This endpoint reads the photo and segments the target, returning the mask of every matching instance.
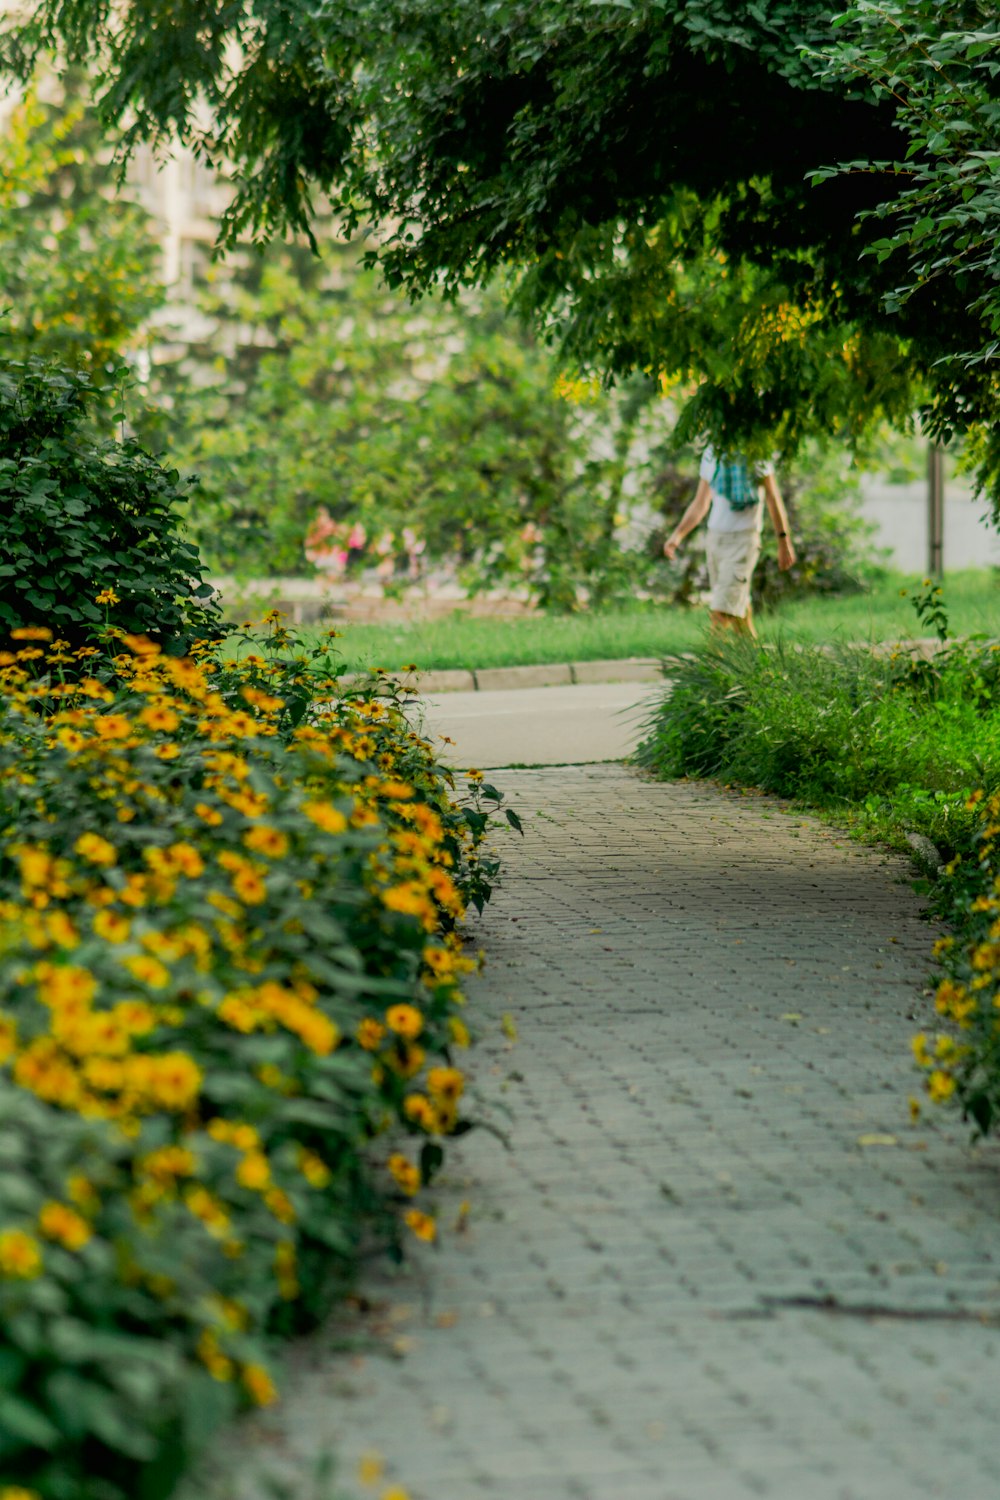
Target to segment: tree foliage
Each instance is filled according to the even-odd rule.
[[[651,385],[607,396],[593,382],[565,380],[552,357],[490,292],[467,293],[455,306],[429,300],[415,308],[359,265],[355,250],[320,261],[292,249],[272,249],[237,275],[216,273],[199,301],[214,330],[173,369],[154,369],[153,395],[165,395],[161,434],[175,462],[198,475],[191,512],[194,535],[213,569],[255,576],[307,572],[314,556],[323,572],[376,570],[390,588],[434,571],[454,572],[469,589],[520,588],[544,604],[575,608],[581,589],[607,597],[630,592],[639,558],[626,558],[616,539],[629,506],[623,494],[635,429],[656,421]]]
[[[71,78],[59,103],[30,91],[14,109],[0,137],[0,329],[5,358],[52,357],[68,365],[94,373],[99,385],[121,362],[121,356],[138,342],[145,322],[164,297],[158,277],[158,246],[140,206],[113,192],[114,174],[99,124],[84,102],[81,81]]]
[[[920,82],[921,42],[907,52],[908,94],[881,87],[880,70],[894,76],[894,57],[864,5],[852,11],[840,48],[831,50],[833,8],[813,0],[573,0],[366,0],[214,0],[182,13],[168,0],[126,0],[112,9],[93,0],[45,0],[6,33],[7,56],[24,71],[41,48],[59,46],[69,59],[95,61],[103,81],[101,106],[121,127],[124,146],[178,135],[206,160],[234,162],[242,186],[221,229],[223,242],[313,226],[315,193],[326,195],[347,232],[375,226],[371,260],[413,294],[457,291],[513,268],[515,297],[570,354],[610,379],[637,368],[699,392],[686,420],[726,444],[797,446],[812,433],[845,431],[855,438],[872,419],[928,401],[941,431],[987,418],[994,398],[991,374],[953,356],[981,348],[982,311],[957,275],[935,274],[900,296],[891,256],[882,260],[880,207],[896,199],[902,160],[951,161],[937,136],[913,128],[914,118],[932,119],[942,87],[956,123],[964,110],[945,59]],[[976,0],[892,0],[942,45],[953,19],[978,39],[963,43],[961,81],[974,75],[982,100],[992,99],[990,29]],[[985,213],[991,166],[980,156],[969,204]],[[923,210],[908,232],[933,253],[936,234]],[[993,116],[984,108],[975,127],[990,137]],[[823,171],[853,161],[866,170]],[[955,222],[945,233],[974,233]]]
[[[866,248],[888,277],[881,301],[887,314],[906,317],[912,309],[944,303],[958,309],[959,317],[943,332],[932,377],[926,425],[946,441],[954,431],[966,432],[980,485],[989,491],[1000,519],[1000,441],[997,436],[1000,344],[1000,24],[995,8],[978,0],[960,0],[943,7],[928,0],[864,0],[837,17],[839,41],[830,51],[828,77],[865,82],[875,93],[892,100],[906,149],[892,160],[876,161],[870,155],[815,174],[820,182],[845,173],[886,181],[892,189],[865,218],[877,235]]]

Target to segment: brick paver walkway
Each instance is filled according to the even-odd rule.
[[[993,1146],[972,1153],[955,1118],[910,1126],[908,1040],[931,1006],[922,991],[931,936],[898,861],[859,848],[769,802],[691,784],[649,784],[618,765],[503,773],[498,779],[527,818],[528,837],[509,853],[507,880],[482,926],[490,965],[472,989],[472,1018],[488,1036],[477,1050],[475,1093],[498,1123],[509,1108],[510,1152],[480,1131],[456,1147],[440,1200],[444,1244],[396,1273],[379,1269],[366,1284],[370,1304],[300,1349],[284,1407],[238,1432],[221,1456],[225,1494],[249,1500],[262,1467],[287,1476],[294,1500],[314,1500],[305,1475],[326,1448],[341,1454],[340,1486],[317,1488],[315,1500],[381,1494],[393,1482],[416,1500],[903,1500],[960,1495],[981,1500],[1000,1494],[996,1388],[1000,1347],[1000,1160]],[[373,1448],[387,1456],[382,1484],[365,1490],[354,1479],[360,1453]],[[499,1027],[508,1012],[520,1035],[513,1045]]]

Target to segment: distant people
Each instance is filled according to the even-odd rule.
[[[773,463],[749,463],[738,456],[717,457],[711,448],[706,449],[701,462],[699,482],[694,498],[662,550],[671,561],[684,540],[708,514],[707,555],[711,594],[710,613],[712,628],[733,630],[756,637],[751,604],[751,582],[760,551],[763,510],[761,490],[777,537],[779,569],[788,570],[796,561],[786,509],[777,485]]]

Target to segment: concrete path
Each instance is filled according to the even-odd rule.
[[[652,703],[663,697],[663,680],[656,684],[629,682],[588,684],[472,692],[451,692],[426,697],[426,730],[435,736],[446,735],[454,741],[448,756],[457,765],[490,769],[512,765],[531,766],[621,760],[633,753]]]
[[[931,937],[899,861],[861,849],[769,802],[694,784],[649,784],[620,766],[509,772],[497,778],[526,819],[527,837],[509,847],[507,880],[481,927],[489,965],[472,990],[471,1017],[485,1037],[475,1052],[474,1107],[510,1131],[510,1151],[482,1130],[455,1147],[439,1199],[444,1242],[398,1271],[373,1267],[361,1306],[298,1351],[284,1407],[243,1427],[218,1454],[219,1488],[200,1483],[191,1495],[259,1500],[267,1472],[296,1500],[405,1496],[415,1500],[901,1500],[1000,1494],[996,1388],[1000,1337],[1000,1160],[995,1146],[971,1152],[956,1121],[909,1124],[909,1038],[931,1007],[921,989]],[[311,1467],[326,1450],[340,1454],[339,1485],[309,1485]],[[384,1454],[385,1476],[368,1488],[355,1479],[363,1453]]]

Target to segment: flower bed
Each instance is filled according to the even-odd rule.
[[[934,949],[947,973],[936,988],[935,1006],[943,1027],[932,1037],[922,1030],[913,1040],[914,1057],[924,1074],[924,1088],[931,1101],[957,1103],[978,1134],[985,1135],[1000,1127],[1000,846],[1000,791],[975,791],[969,799],[967,808],[979,815],[979,827],[967,853],[955,857],[944,871],[944,886],[936,904],[953,928],[952,934],[939,940]]]
[[[443,1160],[442,1140],[468,1127],[459,1115],[464,1078],[453,1057],[470,1039],[460,1012],[464,958],[454,929],[469,901],[482,908],[497,864],[477,849],[490,821],[474,774],[466,807],[455,801],[451,776],[407,722],[392,686],[381,677],[345,696],[324,648],[289,656],[287,634],[272,621],[271,650],[223,661],[207,646],[196,660],[167,657],[146,639],[110,635],[113,662],[96,647],[71,652],[28,629],[0,657],[0,1440],[0,1496],[5,1500],[114,1500],[165,1495],[219,1420],[242,1404],[274,1401],[273,1340],[314,1322],[350,1277],[361,1235],[374,1227],[393,1246],[409,1233],[431,1240],[435,1220],[417,1198]]]

